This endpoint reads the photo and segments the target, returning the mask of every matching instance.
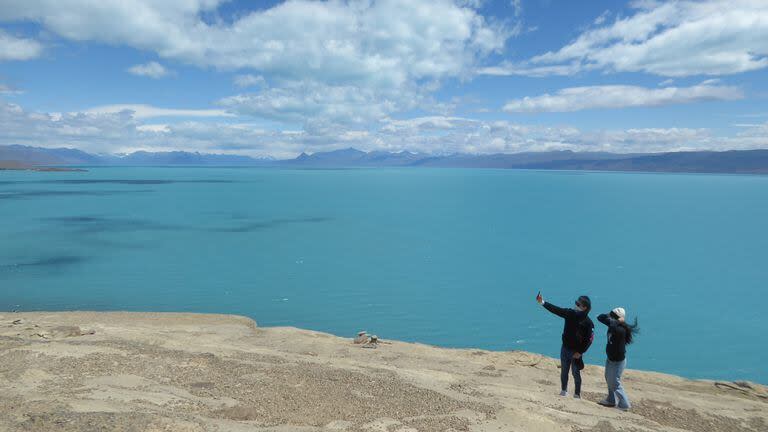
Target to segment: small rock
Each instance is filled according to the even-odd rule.
[[[378,342],[379,344],[378,336],[374,335],[373,335],[368,339],[370,340],[366,343],[362,345],[362,348],[378,348]]]
[[[367,333],[366,331],[359,331],[357,335],[353,342],[356,344],[363,344],[368,342],[368,338]]]

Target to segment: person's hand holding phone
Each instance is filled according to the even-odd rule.
[[[538,304],[543,305],[544,301],[540,291],[539,291],[536,297],[536,300]]]

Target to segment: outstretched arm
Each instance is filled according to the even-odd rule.
[[[541,305],[546,309],[552,313],[559,316],[563,318],[567,317],[571,310],[558,307],[548,302],[545,302]]]

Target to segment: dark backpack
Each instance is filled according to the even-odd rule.
[[[579,323],[578,331],[579,345],[584,347],[582,352],[582,356],[575,360],[575,367],[580,370],[584,370],[585,366],[583,358],[583,354],[588,350],[592,343],[594,339],[594,325],[592,321],[587,317]]]
[[[582,354],[588,350],[592,343],[594,339],[594,325],[590,318],[586,318],[579,323],[579,337],[580,345],[585,347]]]

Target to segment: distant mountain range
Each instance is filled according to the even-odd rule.
[[[179,151],[165,152],[150,152],[140,151],[125,155],[95,155],[74,149],[64,148],[51,149],[16,145],[0,146],[0,164],[9,165],[13,163],[17,165],[36,166],[44,165],[49,166],[174,166],[178,165],[197,166],[254,166],[271,164],[275,161],[271,159],[257,159],[247,156],[219,154],[204,154]]]
[[[712,151],[680,152],[649,154],[617,154],[613,153],[560,151],[481,155],[463,154],[441,155],[429,155],[406,152],[366,152],[351,148],[347,149],[309,154],[303,153],[296,158],[283,160],[251,158],[247,156],[182,152],[137,152],[122,156],[112,155],[94,155],[78,150],[65,148],[51,149],[16,145],[0,146],[0,167],[41,166],[237,166],[313,168],[404,167],[426,167],[577,170],[664,172],[768,174],[768,150]]]

